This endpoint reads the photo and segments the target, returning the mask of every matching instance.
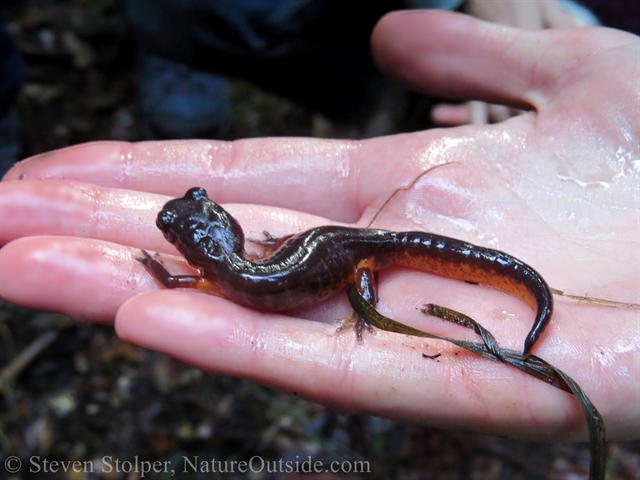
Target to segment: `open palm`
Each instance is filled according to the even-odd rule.
[[[530,32],[492,25],[442,11],[390,14],[375,28],[373,46],[380,67],[413,87],[444,96],[470,98],[528,108],[529,112],[496,125],[425,131],[358,142],[305,139],[259,139],[234,142],[180,141],[127,144],[111,142],[82,145],[28,159],[11,170],[0,185],[0,296],[10,302],[63,312],[75,318],[114,324],[122,339],[167,353],[206,370],[244,377],[336,407],[421,423],[548,440],[586,439],[584,419],[573,397],[506,366],[476,357],[446,343],[384,332],[367,336],[360,345],[350,333],[336,335],[333,321],[350,314],[345,294],[289,316],[252,311],[223,299],[191,291],[162,290],[135,259],[141,249],[176,254],[154,225],[155,214],[170,197],[181,196],[190,186],[203,186],[241,222],[248,237],[259,237],[264,229],[278,236],[329,223],[365,226],[396,188],[410,184],[420,173],[433,168],[409,190],[397,193],[372,226],[393,230],[424,230],[503,250],[534,266],[555,289],[638,304],[640,283],[638,38],[605,28]],[[640,322],[638,310],[602,307],[558,297],[553,319],[533,352],[573,376],[604,416],[610,439],[635,438],[640,430]],[[519,300],[494,290],[408,270],[390,269],[380,274],[380,310],[398,321],[432,332],[466,336],[470,333],[419,313],[422,303],[435,303],[467,313],[494,333],[502,346],[520,350],[534,313]],[[168,267],[176,272],[187,267],[163,255]],[[442,353],[436,360],[422,356]]]

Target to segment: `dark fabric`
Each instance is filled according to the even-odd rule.
[[[595,14],[604,26],[615,28],[627,31],[640,36],[640,1],[636,0],[579,0],[579,3],[585,6]]]
[[[21,56],[18,51],[13,39],[2,23],[0,23],[0,117],[4,116],[15,102],[19,91],[24,80],[24,67]]]
[[[374,0],[364,3],[329,0],[123,0],[125,15],[143,48],[158,55],[174,59],[204,70],[246,79],[337,120],[357,120],[366,116],[386,82],[374,66],[369,49],[369,37],[375,23],[385,13],[401,6],[401,2]]]

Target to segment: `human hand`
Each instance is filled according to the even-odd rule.
[[[447,343],[382,332],[357,344],[352,334],[334,334],[335,326],[325,324],[350,313],[345,295],[287,316],[258,312],[194,291],[162,290],[135,259],[141,248],[175,254],[154,226],[155,216],[165,201],[198,184],[239,219],[249,237],[257,237],[264,229],[278,236],[322,224],[340,222],[364,226],[391,193],[434,165],[449,164],[427,173],[410,191],[398,193],[377,219],[375,228],[431,231],[506,251],[534,266],[554,288],[625,302],[639,302],[638,131],[637,59],[640,43],[636,37],[607,29],[533,32],[504,28],[443,11],[390,14],[377,26],[372,42],[379,64],[409,84],[440,95],[480,99],[534,110],[501,124],[428,131],[356,142],[306,139],[259,139],[234,142],[182,141],[129,144],[110,142],[83,145],[31,158],[12,169],[0,185],[0,252],[0,297],[18,304],[58,311],[90,321],[112,323],[122,339],[164,352],[208,371],[245,377],[344,410],[374,414],[407,421],[543,440],[586,439],[585,421],[573,397],[506,366],[462,352]],[[569,374],[581,385],[605,418],[609,440],[635,438],[639,429],[640,335],[637,311],[601,307],[559,298],[552,321],[533,352]],[[501,347],[520,349],[534,314],[517,299],[486,288],[411,271],[389,269],[380,275],[380,310],[398,321],[435,333],[464,336],[468,333],[421,315],[417,308],[430,301],[469,314],[495,334]],[[180,265],[163,255],[168,267],[176,273]],[[443,354],[434,361],[420,354]]]

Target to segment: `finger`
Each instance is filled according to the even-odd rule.
[[[117,310],[125,300],[136,294],[159,288],[155,282],[134,257],[139,254],[139,250],[104,242],[65,237],[28,237],[7,244],[0,251],[0,297],[9,302],[27,307],[59,312],[78,320],[103,323],[112,323]]]
[[[437,11],[410,11],[387,14],[377,25],[372,36],[372,47],[378,66],[389,75],[419,91],[448,98],[480,100],[523,108],[541,108],[565,89],[581,79],[580,69],[598,49],[593,42],[603,42],[603,36],[595,35],[593,30],[527,31],[481,21],[457,13]],[[605,36],[611,33],[601,32]]]
[[[97,239],[156,250],[160,246],[166,244],[155,224],[155,216],[169,197],[119,189],[111,189],[73,182],[51,181],[22,181],[0,183],[0,217],[4,220],[0,232],[0,245],[27,235],[63,235]]]
[[[432,118],[434,122],[440,125],[460,125],[468,123],[478,124],[491,123],[496,123],[504,121],[524,112],[501,105],[493,104],[489,105],[482,102],[473,101],[458,105],[442,104],[436,105],[432,111]]]
[[[194,186],[206,187],[212,199],[220,203],[250,203],[289,208],[341,221],[356,221],[365,207],[380,196],[389,195],[397,185],[409,183],[417,174],[435,164],[453,161],[455,154],[425,155],[424,147],[432,141],[443,142],[442,133],[430,132],[409,137],[399,136],[360,142],[311,139],[256,139],[233,142],[205,141],[201,140],[133,143],[103,142],[81,145],[33,157],[18,164],[7,173],[2,184],[15,180],[44,179],[72,180],[102,186],[177,196]]]
[[[584,438],[583,418],[570,396],[513,369],[463,353],[441,342],[429,341],[383,332],[367,337],[364,344],[358,344],[351,335],[335,335],[333,326],[268,314],[259,314],[217,298],[188,292],[163,291],[132,298],[117,312],[116,331],[124,340],[166,353],[201,368],[218,373],[250,378],[267,385],[345,410],[364,412],[420,423],[477,430],[505,435],[544,438]],[[421,352],[443,354],[436,361],[423,357]]]
[[[431,116],[434,123],[443,126],[455,126],[467,124],[471,122],[471,114],[469,105],[465,103],[465,104],[456,105],[448,104],[438,104],[432,109]]]
[[[117,311],[126,300],[138,294],[162,288],[135,257],[140,256],[140,249],[128,247],[114,243],[70,237],[34,237],[19,238],[0,249],[0,298],[11,303],[27,307],[58,312],[80,321],[112,323]],[[325,302],[314,308],[315,313],[309,313],[309,309],[301,310],[302,314],[308,314],[312,317],[337,318],[332,312],[344,312],[346,300],[341,298]],[[198,273],[180,256],[162,255],[162,262],[171,273],[177,275]]]
[[[28,235],[59,235],[89,238],[157,251],[175,253],[175,249],[164,238],[155,224],[157,214],[170,197],[121,189],[106,188],[84,183],[57,181],[26,181],[0,183],[0,216],[3,220],[0,232],[0,245]],[[328,222],[317,217],[283,210],[257,206],[249,207],[225,204],[226,209],[240,221],[246,234],[250,237],[260,237],[265,229],[278,237],[311,228]]]
[[[40,155],[23,161],[8,172],[4,180],[47,179],[74,180],[107,187],[116,187],[177,196],[194,186],[204,186],[217,202],[241,202],[290,207],[294,204],[312,206],[326,204],[326,191],[330,184],[338,194],[335,199],[347,197],[346,203],[354,200],[350,195],[355,177],[351,175],[351,149],[355,147],[351,142],[298,139],[265,139],[232,142],[206,141],[140,142],[132,144],[120,142],[103,142],[81,145]],[[340,208],[349,208],[344,203]]]

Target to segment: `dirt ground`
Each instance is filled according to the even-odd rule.
[[[586,478],[589,458],[587,446],[520,442],[489,436],[419,427],[363,415],[342,415],[322,406],[241,379],[211,375],[163,355],[121,342],[110,327],[80,325],[61,315],[25,309],[4,303],[0,303],[0,463],[15,454],[24,463],[36,457],[30,473],[26,467],[11,475],[0,465],[0,479],[135,479],[143,477],[135,462],[171,462],[178,479],[245,478],[245,474],[231,472],[231,462],[254,459],[252,479],[306,478],[325,479],[372,479],[569,480]],[[20,98],[24,157],[93,139],[136,141],[146,139],[136,97],[135,50],[114,0],[78,1],[18,1],[8,8],[5,16],[27,63],[27,81]],[[243,82],[234,83],[233,138],[268,135],[326,135],[336,130],[329,122]],[[608,480],[640,480],[640,442],[608,443]],[[340,473],[278,473],[269,470],[280,460],[301,466],[308,457],[325,465],[338,460],[347,471]],[[62,463],[55,464],[59,472],[45,472],[46,462],[91,462],[94,472],[64,472]],[[157,479],[170,478],[170,472],[149,472],[143,478]],[[195,472],[188,462],[199,464]]]

